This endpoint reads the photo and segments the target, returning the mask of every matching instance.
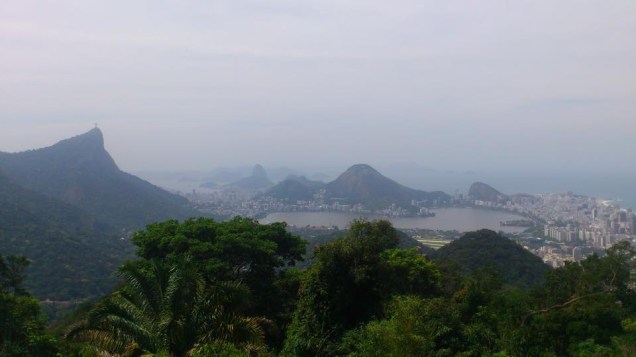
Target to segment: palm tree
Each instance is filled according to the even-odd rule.
[[[72,327],[66,337],[88,341],[99,347],[100,351],[130,356],[137,356],[150,353],[162,353],[172,356],[187,356],[208,343],[219,340],[231,343],[248,350],[258,350],[262,348],[263,332],[261,326],[265,319],[242,316],[241,312],[248,291],[238,282],[223,282],[207,287],[204,277],[191,263],[189,259],[184,259],[178,263],[168,264],[157,260],[125,263],[118,271],[118,276],[124,280],[125,285],[92,310],[85,320]]]

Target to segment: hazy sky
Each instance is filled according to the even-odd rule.
[[[636,0],[377,1],[373,0],[173,1],[52,1],[4,0],[0,2],[0,151],[17,151],[50,145],[61,139],[88,131],[97,122],[104,133],[107,149],[124,170],[200,169],[253,164],[299,166],[343,165],[365,162],[376,166],[409,161],[430,168],[466,170],[597,170],[609,173],[636,173]]]

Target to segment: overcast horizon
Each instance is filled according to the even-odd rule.
[[[208,2],[144,1],[112,1],[99,4],[87,1],[6,1],[0,4],[0,151],[13,152],[48,146],[91,129],[96,122],[104,133],[106,148],[124,171],[210,170],[221,166],[236,166],[343,167],[364,162],[381,168],[406,162],[427,169],[483,172],[552,170],[558,173],[592,172],[633,177],[636,173],[636,4],[633,0],[601,1],[444,1],[256,1]]]

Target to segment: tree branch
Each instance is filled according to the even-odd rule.
[[[585,295],[580,296],[576,296],[576,294],[572,296],[566,301],[562,303],[551,306],[547,308],[532,311],[527,314],[522,320],[521,326],[524,326],[527,319],[532,316],[539,314],[548,313],[548,312],[564,308],[569,306],[581,300],[595,295],[601,294],[604,292],[596,292]]]

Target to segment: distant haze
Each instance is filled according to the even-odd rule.
[[[12,152],[50,145],[61,139],[83,133],[98,123],[105,135],[106,147],[121,168],[128,171],[202,169],[226,166],[338,167],[341,171],[351,164],[363,162],[383,168],[401,162],[439,170],[563,173],[591,172],[636,177],[636,0],[408,1],[299,1],[295,0],[199,1],[13,1],[0,1],[0,151]]]

